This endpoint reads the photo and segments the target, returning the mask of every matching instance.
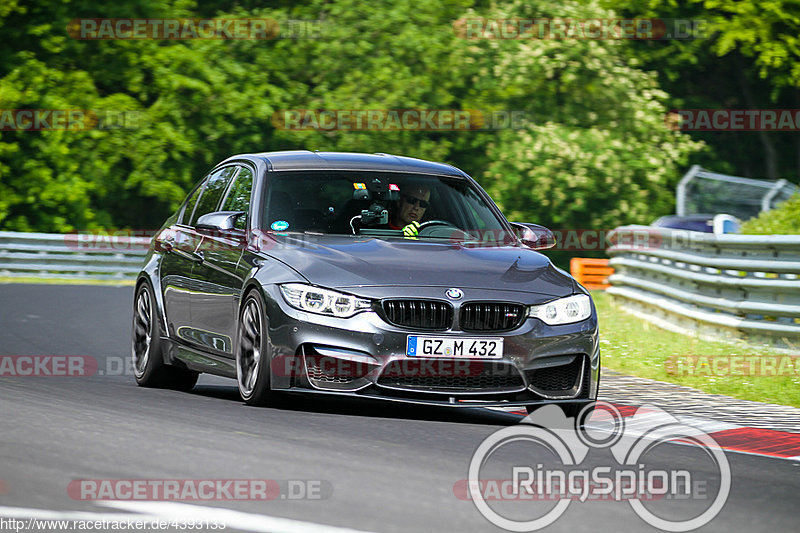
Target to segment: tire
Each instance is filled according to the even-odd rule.
[[[236,358],[237,380],[240,395],[245,404],[253,406],[265,406],[275,403],[276,398],[270,384],[270,368],[272,349],[268,333],[268,320],[265,310],[264,300],[258,290],[251,290],[247,295],[240,310],[237,332]]]
[[[158,314],[154,308],[155,300],[153,291],[149,283],[143,282],[137,288],[134,300],[132,332],[132,344],[131,353],[135,379],[138,385],[144,387],[166,388],[183,391],[189,391],[194,387],[198,379],[199,373],[166,365],[163,361],[163,353],[159,327],[157,320]]]

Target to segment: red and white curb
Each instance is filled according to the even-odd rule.
[[[707,434],[725,451],[797,461],[800,461],[800,434],[761,428],[749,427],[695,416],[681,415],[671,415],[661,412],[640,411],[638,406],[611,403],[625,420],[625,432],[631,436],[642,436],[650,429],[666,421],[672,416],[683,424],[697,430],[697,434]],[[604,411],[592,415],[585,425],[590,428],[602,428],[599,424],[605,418]],[[515,410],[506,412],[522,417],[527,416],[527,411]],[[689,442],[677,440],[676,442],[685,443]]]

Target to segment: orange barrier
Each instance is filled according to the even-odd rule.
[[[575,257],[570,260],[570,271],[572,276],[581,284],[586,288],[590,290],[603,290],[609,287],[607,279],[614,271],[613,267],[608,267],[609,259],[587,258],[579,258]]]

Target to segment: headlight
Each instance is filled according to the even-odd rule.
[[[344,318],[350,317],[362,311],[370,309],[372,305],[370,300],[358,298],[354,296],[303,284],[291,283],[280,286],[281,293],[288,304],[301,310],[319,314]]]
[[[567,324],[581,321],[591,317],[591,301],[589,296],[581,294],[571,296],[555,300],[546,304],[530,306],[528,310],[528,316],[537,318],[549,325],[554,325]]]

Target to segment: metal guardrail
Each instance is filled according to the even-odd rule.
[[[127,236],[125,232],[105,234],[101,233],[57,234],[5,232],[0,231],[0,276],[87,279],[133,279],[139,272],[148,249],[150,239],[146,237]]]
[[[608,250],[615,273],[608,279],[612,286],[606,291],[629,309],[643,314],[653,321],[672,329],[689,330],[705,336],[739,339],[795,348],[800,347],[800,235],[760,236],[722,235],[644,226],[624,226],[614,232],[630,232],[647,237],[617,243]]]

